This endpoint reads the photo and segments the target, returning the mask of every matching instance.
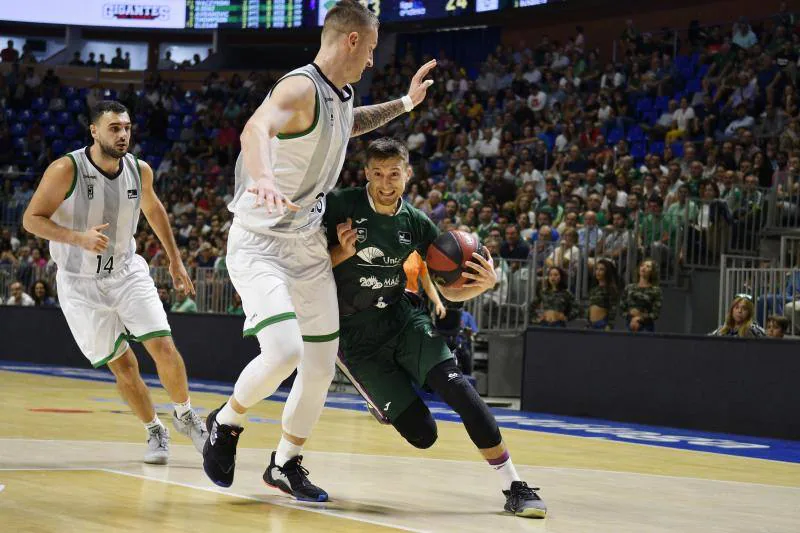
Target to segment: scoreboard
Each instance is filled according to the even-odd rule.
[[[478,13],[494,12],[510,6],[511,0],[358,0],[377,15],[382,22],[399,22],[413,20],[419,20],[438,19]],[[317,25],[322,26],[328,10],[335,5],[336,0],[320,0],[317,16]]]
[[[256,29],[296,28],[302,26],[304,14],[303,2],[308,0],[186,0],[186,28],[199,29],[235,28]]]

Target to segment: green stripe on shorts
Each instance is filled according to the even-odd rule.
[[[171,336],[171,330],[158,330],[156,331],[150,332],[138,337],[128,336],[128,340],[132,340],[138,342],[143,342],[150,339],[160,337],[166,337]]]
[[[114,346],[110,355],[99,361],[91,364],[95,369],[106,364],[115,356],[119,347],[123,341],[128,339],[128,335],[125,333],[121,333],[116,340]]]
[[[327,342],[331,341],[339,337],[339,331],[330,334],[324,335],[303,335],[302,338],[304,342],[320,343]]]
[[[245,330],[244,329],[243,336],[251,336],[255,335],[265,327],[276,323],[297,318],[295,312],[286,312],[263,319],[253,327]]]

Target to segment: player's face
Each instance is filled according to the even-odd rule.
[[[118,159],[123,157],[127,152],[129,146],[131,134],[131,122],[128,113],[120,113],[106,112],[98,119],[97,123],[90,126],[90,130],[93,138],[97,142],[104,154],[110,157]]]
[[[384,160],[373,159],[368,161],[366,171],[367,179],[370,185],[369,189],[370,195],[375,203],[387,207],[396,205],[403,193],[411,173],[411,167],[401,158],[397,157]]]
[[[351,44],[356,34],[355,45],[351,47],[351,67],[352,71],[349,77],[349,83],[359,82],[365,69],[373,67],[373,50],[377,47],[378,39],[378,31],[371,27],[362,31],[351,33],[349,37]]]

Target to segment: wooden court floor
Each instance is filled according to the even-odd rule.
[[[234,486],[220,490],[205,478],[199,454],[179,435],[173,435],[170,466],[143,465],[144,432],[109,383],[0,371],[0,532],[92,532],[96,531],[221,532],[255,531],[292,532],[474,531],[483,533],[528,531],[612,533],[673,532],[742,532],[797,533],[800,529],[800,465],[795,464],[519,430],[502,430],[521,476],[539,488],[550,509],[547,520],[526,520],[502,514],[503,499],[495,473],[482,461],[459,424],[439,421],[439,441],[431,450],[419,451],[404,442],[391,428],[377,424],[367,413],[327,408],[306,448],[305,461],[314,481],[327,490],[333,499],[325,504],[299,504],[262,484],[261,477],[269,453],[279,437],[282,403],[265,401],[251,412],[261,423],[249,423],[241,437]],[[208,411],[223,402],[222,394],[192,393],[193,404]],[[162,420],[169,420],[167,398],[162,389],[152,389]]]

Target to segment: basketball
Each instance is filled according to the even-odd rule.
[[[460,231],[449,231],[439,235],[435,241],[430,245],[427,251],[426,263],[432,279],[437,285],[456,288],[460,287],[470,280],[460,275],[466,270],[472,270],[464,264],[474,259],[472,253],[477,252],[485,256],[480,242],[471,234]]]

